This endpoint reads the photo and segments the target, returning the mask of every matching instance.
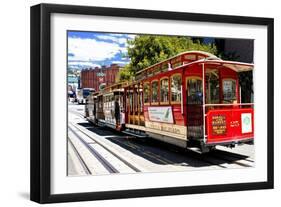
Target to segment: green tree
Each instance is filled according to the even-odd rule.
[[[120,70],[116,78],[115,82],[129,81],[132,80],[132,74],[129,68],[129,65],[126,65],[124,68],[120,69]]]
[[[197,50],[209,52],[213,54],[217,54],[217,47],[213,44],[204,44],[198,40],[194,40],[188,37],[176,36],[170,36],[148,35],[138,35],[132,40],[127,41],[129,45],[128,48],[128,56],[130,57],[131,61],[127,67],[131,74],[134,75],[137,71],[145,68],[156,63],[171,57],[179,53],[190,50]]]

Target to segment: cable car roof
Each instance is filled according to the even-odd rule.
[[[207,59],[204,59],[196,61],[196,63],[200,63],[201,62],[206,64],[210,64],[223,66],[227,68],[231,69],[236,72],[238,73],[240,72],[244,72],[253,70],[254,66],[254,64],[239,62],[233,61],[215,60]],[[194,61],[193,64],[195,63]]]
[[[183,52],[171,57],[160,62],[158,62],[148,67],[136,72],[136,74],[138,74],[150,69],[158,65],[162,65],[160,64],[164,63],[168,61],[171,61],[176,58],[179,57],[183,56],[184,55],[190,55],[195,54],[193,55],[201,56],[207,58],[217,59],[219,60],[221,59],[216,56],[208,52],[203,51],[199,51],[193,50],[195,51],[187,51]],[[191,62],[197,61],[197,59],[192,61]]]
[[[218,65],[231,69],[236,72],[241,72],[253,70],[254,66],[255,65],[247,63],[232,61],[225,61],[210,53],[202,51],[187,51],[157,63],[148,67],[137,72],[136,71],[137,79],[137,80],[141,80],[144,77],[148,76],[148,74],[154,74],[155,69],[161,68],[159,69],[163,72],[169,70],[174,70],[188,65],[204,63]],[[162,71],[161,67],[162,64],[173,64],[173,61],[179,61],[180,58],[180,65],[178,66],[172,66],[170,65],[169,68],[163,71]]]

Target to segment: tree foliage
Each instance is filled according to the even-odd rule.
[[[130,65],[126,65],[124,68],[120,69],[120,70],[117,76],[115,81],[117,82],[128,81],[132,80],[132,73],[129,68],[128,66]]]
[[[156,63],[171,57],[179,53],[190,50],[197,50],[209,52],[213,54],[217,54],[217,47],[213,44],[206,44],[202,43],[198,40],[193,40],[189,37],[175,36],[170,36],[148,35],[138,35],[132,40],[128,41],[129,46],[128,47],[128,56],[130,57],[131,61],[127,67],[129,71],[133,74],[138,71]]]

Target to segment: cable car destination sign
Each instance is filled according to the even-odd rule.
[[[213,115],[212,118],[212,131],[214,135],[224,135],[226,132],[226,116],[224,115]]]

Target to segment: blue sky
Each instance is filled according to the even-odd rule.
[[[90,32],[72,31],[68,31],[68,66],[72,68],[76,68],[95,67],[99,67],[103,65],[108,65],[116,63],[122,66],[126,64],[130,61],[128,57],[126,57],[127,53],[127,39],[133,39],[136,35],[124,34],[112,33]]]

